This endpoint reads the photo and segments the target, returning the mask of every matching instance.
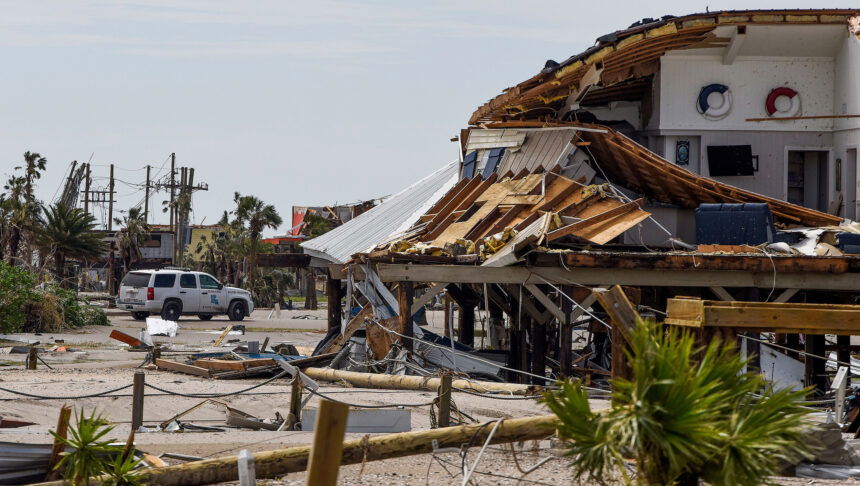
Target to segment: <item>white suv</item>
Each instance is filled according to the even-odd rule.
[[[208,320],[217,314],[226,314],[231,320],[240,321],[255,309],[249,292],[240,288],[226,287],[209,274],[201,272],[170,269],[160,270],[137,270],[128,273],[122,280],[117,298],[117,307],[131,312],[135,319],[142,320],[151,314],[159,314],[163,320],[176,321],[183,314],[195,314],[202,320]]]

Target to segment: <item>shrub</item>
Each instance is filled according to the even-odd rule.
[[[807,439],[804,417],[810,412],[800,404],[807,391],[772,390],[761,375],[742,371],[746,362],[737,356],[732,344],[712,340],[706,348],[697,350],[692,334],[675,329],[664,332],[657,324],[640,322],[634,331],[628,357],[633,378],[613,380],[613,403],[606,412],[592,412],[585,389],[579,381],[564,382],[559,392],[546,395],[546,404],[562,421],[558,432],[569,444],[568,451],[578,478],[585,477],[601,483],[620,477],[626,483],[632,482],[625,467],[628,461],[636,461],[639,484],[657,485],[697,482],[699,478],[715,486],[760,484],[787,464],[792,464],[813,452],[814,447]]]
[[[109,320],[103,311],[82,301],[73,291],[54,285],[44,289],[36,289],[36,275],[19,267],[0,262],[0,332],[56,332],[63,328],[76,328],[91,325],[109,325]]]
[[[62,437],[51,431],[52,435],[71,450],[62,453],[62,457],[54,469],[63,471],[64,478],[73,486],[86,485],[90,484],[90,478],[105,475],[103,484],[122,486],[130,486],[139,484],[134,469],[139,462],[130,453],[125,453],[122,446],[113,445],[111,440],[104,437],[115,428],[94,411],[87,417],[81,409],[78,416],[76,425],[70,428],[68,438]]]
[[[20,268],[0,261],[0,329],[4,332],[17,332],[23,328],[28,314],[28,305],[37,297],[34,289],[36,280],[35,275]]]

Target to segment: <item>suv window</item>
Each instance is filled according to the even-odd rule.
[[[194,274],[182,274],[180,277],[180,287],[185,288],[197,289],[197,283]]]
[[[147,287],[149,283],[151,273],[141,273],[131,272],[126,275],[123,279],[121,283],[122,286],[132,287],[136,288]]]
[[[199,274],[200,281],[200,285],[202,289],[219,289],[219,283],[212,277],[208,275],[204,274]]]
[[[153,286],[159,288],[172,288],[175,283],[176,274],[156,274],[154,280]]]

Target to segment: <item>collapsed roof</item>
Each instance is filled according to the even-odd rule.
[[[396,241],[386,240],[377,246],[376,257],[388,252],[437,257],[451,257],[465,254],[475,256],[486,265],[508,265],[518,260],[512,255],[523,245],[581,246],[605,245],[650,216],[644,208],[646,200],[693,209],[704,203],[766,203],[781,227],[840,225],[842,218],[744,190],[700,176],[669,162],[608,127],[589,125],[543,128],[470,129],[464,144],[467,153],[462,168],[462,177],[422,215],[413,217],[415,224]]]
[[[536,75],[506,90],[477,109],[468,120],[473,125],[511,119],[535,119],[549,115],[554,119],[564,114],[558,112],[572,96],[582,103],[598,104],[608,101],[634,101],[642,99],[649,89],[650,79],[658,70],[660,57],[670,50],[701,48],[724,48],[732,39],[715,36],[714,30],[720,26],[793,25],[848,25],[849,18],[860,15],[860,10],[842,9],[816,9],[812,10],[770,10],[726,11],[695,14],[679,17],[667,16],[658,20],[646,19],[628,28],[599,37],[594,46],[559,63],[551,61]]]

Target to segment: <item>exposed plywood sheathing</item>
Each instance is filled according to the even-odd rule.
[[[568,96],[576,93],[592,82],[584,78],[589,73],[598,73],[600,83],[605,89],[617,83],[652,75],[656,70],[657,60],[669,50],[709,47],[724,48],[732,39],[715,37],[712,30],[719,25],[782,24],[847,24],[849,18],[860,14],[859,10],[839,9],[813,9],[800,11],[784,10],[710,12],[660,20],[636,26],[601,37],[595,46],[560,63],[557,68],[544,71],[506,90],[477,109],[468,122],[473,125],[503,120],[514,115],[529,119],[545,116],[548,110],[554,112],[563,106]]]

